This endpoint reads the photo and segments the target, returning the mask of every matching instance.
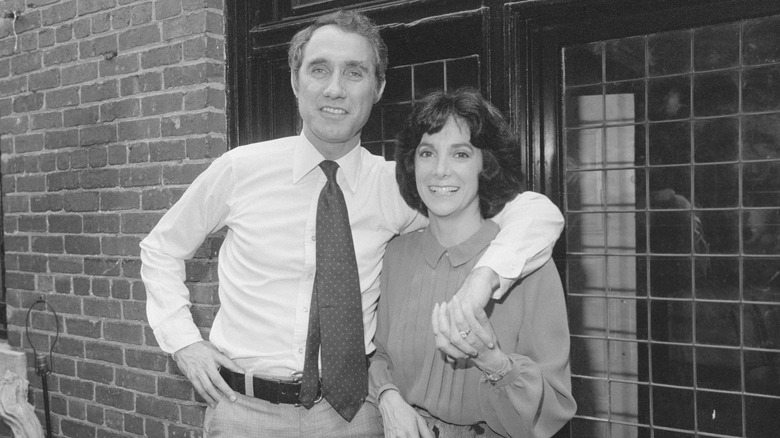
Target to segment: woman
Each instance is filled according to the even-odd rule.
[[[568,326],[561,281],[551,261],[511,288],[500,301],[492,300],[478,319],[489,338],[484,342],[474,334],[458,307],[436,304],[458,299],[452,297],[499,229],[490,219],[522,190],[518,145],[502,115],[476,91],[463,89],[452,93],[436,92],[416,106],[399,138],[396,154],[398,184],[406,202],[430,218],[428,229],[398,237],[387,246],[381,278],[382,292],[378,310],[377,349],[369,369],[369,396],[382,413],[386,437],[464,437],[477,436],[550,437],[572,417],[577,407],[571,394]]]

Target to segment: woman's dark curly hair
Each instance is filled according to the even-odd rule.
[[[491,218],[500,212],[507,203],[524,190],[521,168],[520,149],[518,141],[500,112],[476,90],[471,88],[462,88],[452,92],[437,91],[425,97],[415,105],[402,131],[398,134],[395,155],[396,165],[396,178],[402,195],[407,204],[427,216],[428,211],[417,190],[415,178],[415,162],[416,150],[424,134],[434,134],[440,131],[451,116],[469,127],[471,145],[481,150],[483,158],[483,167],[478,180],[478,191],[480,210],[483,218]]]

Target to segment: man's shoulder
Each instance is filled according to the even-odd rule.
[[[279,154],[292,153],[295,144],[299,136],[292,136],[282,138],[252,143],[236,147],[226,152],[226,155],[233,159],[249,159],[257,157],[262,157],[266,159],[273,154]]]

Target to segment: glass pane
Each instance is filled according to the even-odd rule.
[[[780,158],[780,114],[766,114],[755,116],[747,116],[743,118],[743,156],[745,160],[776,159]]]
[[[740,345],[739,304],[725,303],[701,302],[695,303],[696,319],[696,342],[709,345],[717,345],[736,346]]]
[[[780,16],[765,18],[745,22],[744,29],[743,57],[745,65],[750,65],[772,63],[780,62],[780,33]]]
[[[686,166],[677,166],[675,167],[662,167],[650,169],[650,208],[655,209],[691,209],[690,196],[690,168]]]
[[[649,120],[656,121],[688,118],[690,114],[690,99],[691,95],[690,80],[689,76],[677,76],[668,78],[654,79],[650,80],[648,91]]]
[[[695,351],[696,361],[696,377],[698,386],[703,388],[736,391],[741,391],[741,358],[740,351],[736,349],[717,348],[709,347],[696,347]]]
[[[607,349],[607,344],[605,340],[588,338],[584,338],[576,336],[571,336],[571,374],[595,377],[606,377],[608,368]]]
[[[690,61],[691,31],[679,31],[677,32],[669,32],[661,34],[653,35],[648,38],[649,66],[649,72],[650,76],[656,76],[683,73],[690,71]]]
[[[770,67],[763,67],[745,70],[743,74],[742,88],[743,98],[743,110],[747,112],[767,111],[774,110],[780,107],[780,66],[775,65]]]
[[[690,131],[690,123],[686,121],[682,122],[662,123],[649,124],[649,154],[650,164],[656,165],[667,164],[681,164],[691,162]]]
[[[645,62],[644,37],[634,37],[611,41],[607,42],[605,46],[606,58],[606,81],[615,81],[645,77]]]
[[[675,212],[654,212],[650,214],[650,225],[649,229],[650,245],[650,251],[654,253],[667,254],[687,254],[691,252],[691,213],[684,211],[677,211]]]
[[[651,303],[651,339],[658,341],[667,342],[690,343],[692,340],[693,327],[691,302],[679,301],[653,300]],[[651,350],[655,356],[657,350],[660,351],[660,359],[669,359],[671,346],[665,345],[659,345],[653,344]],[[677,362],[682,361],[686,355],[690,355],[690,347],[686,347],[686,352],[684,356],[676,348],[671,351],[675,353],[674,357]],[[690,362],[689,358],[685,360]],[[654,357],[654,361],[658,359]]]
[[[706,208],[714,208],[737,207],[739,200],[739,168],[737,164],[728,164],[724,165],[700,165],[694,167],[694,187],[695,203],[697,207]]]
[[[643,165],[645,160],[645,145],[644,126],[640,125],[625,125],[627,126],[609,127],[604,130],[605,134],[605,145],[607,158],[604,165],[612,167],[619,166]]]
[[[743,318],[743,341],[746,347],[765,348],[778,348],[778,340],[780,340],[780,305],[745,304],[743,307],[742,319]]]
[[[746,257],[743,262],[743,278],[744,298],[748,301],[761,301],[780,302],[780,258],[760,258]]]
[[[410,66],[402,66],[404,67],[391,68],[386,71],[386,85],[382,97],[382,101],[386,103],[401,102],[412,100],[412,71]]]
[[[780,353],[776,352],[756,351],[745,351],[745,357],[746,391],[756,394],[770,395],[780,397],[780,363]]]
[[[597,421],[574,417],[570,423],[572,437],[611,437],[610,432],[611,424],[604,421]],[[581,413],[581,407],[578,402],[578,415],[587,415]],[[604,401],[608,401],[608,397],[604,397]],[[580,400],[575,394],[575,399]],[[607,414],[606,413],[602,413],[602,417]]]
[[[569,86],[592,84],[601,82],[602,76],[602,44],[599,42],[591,44],[566,47],[564,51],[564,68],[565,82]]]
[[[605,90],[607,97],[607,101],[606,116],[608,123],[622,123],[641,122],[645,121],[645,81],[630,81],[606,85]]]
[[[743,237],[744,253],[774,255],[780,254],[780,245],[777,244],[777,234],[780,229],[780,209],[751,209],[745,211],[744,220]]]
[[[641,418],[646,418],[647,413],[640,414],[640,405],[639,400],[649,400],[649,389],[647,385],[641,385],[630,383],[610,382],[610,403],[611,419],[617,421],[632,423],[640,423]],[[627,437],[636,436],[636,429],[628,426],[612,424],[612,437]]]
[[[602,214],[591,214],[585,213],[581,214],[569,213],[567,216],[567,226],[568,230],[567,237],[567,242],[570,252],[588,252],[603,253],[605,250],[605,235],[604,224],[605,216]]]
[[[780,399],[763,397],[753,397],[745,396],[745,424],[747,433],[747,437],[772,437],[780,428],[780,415],[776,415],[780,410]]]
[[[637,227],[636,213],[609,213],[606,217],[607,220],[606,225],[606,251],[612,254],[622,253],[633,254],[639,252],[637,246],[637,240],[644,242],[643,228]]]
[[[673,257],[655,257],[650,259],[650,294],[654,297],[677,298],[687,298],[691,297],[692,289],[691,262],[689,258]]]
[[[446,82],[448,90],[455,90],[461,87],[468,86],[480,88],[480,72],[479,57],[475,56],[456,60],[447,61],[445,65],[446,69]]]
[[[653,420],[656,425],[675,428],[692,430],[694,426],[694,400],[693,391],[673,388],[652,387],[653,409]]]
[[[569,294],[604,295],[606,289],[605,272],[606,274],[605,257],[601,256],[570,256],[568,259],[568,286],[567,290]]]
[[[383,108],[383,134],[386,139],[392,139],[394,134],[395,133],[399,132],[406,121],[408,115],[411,111],[411,104],[391,104],[393,105],[388,105]]]
[[[640,288],[640,284],[645,284],[644,269],[639,268],[643,265],[637,262],[637,258],[632,256],[609,256],[607,259],[607,267],[608,271],[607,280],[607,292],[610,296],[627,297],[631,297],[644,296],[644,289]],[[644,305],[637,302],[637,306]]]
[[[681,386],[693,386],[693,347],[687,346],[656,344],[650,344],[652,356],[652,378],[653,383]]]
[[[434,63],[415,65],[413,69],[414,98],[419,99],[428,94],[435,91],[441,90],[445,88],[444,77],[444,62],[436,62]]]
[[[629,299],[608,299],[609,313],[610,337],[620,339],[647,339],[647,331],[643,324],[639,323],[638,319],[644,316],[646,311],[646,302]],[[629,363],[636,364],[639,345],[636,344],[610,341],[610,362],[613,366],[617,360],[623,360]],[[636,369],[638,364],[631,369],[632,376],[635,378]],[[613,367],[613,377],[615,368]]]
[[[694,239],[696,253],[701,254],[711,253],[712,254],[737,254],[739,250],[739,213],[735,210],[710,210],[697,212],[696,216],[699,220],[697,226],[694,230]]]
[[[696,298],[701,299],[736,300],[740,299],[739,290],[740,281],[739,272],[739,259],[735,257],[723,258],[710,257],[710,258],[699,257],[695,259],[696,275],[696,289],[695,294]]]
[[[696,397],[698,427],[700,431],[715,433],[732,436],[741,436],[742,432],[742,402],[740,394],[727,394],[705,391],[697,391],[697,399]]]
[[[569,310],[572,315],[569,322],[570,326],[570,331],[573,335],[596,336],[606,337],[606,326],[607,303],[605,298],[589,296],[577,296],[571,295],[566,298]]]
[[[739,24],[729,24],[727,25],[710,26],[694,30],[694,67],[696,71],[711,70],[736,66],[739,62]]]
[[[780,206],[780,161],[771,161],[767,162],[755,162],[743,164],[743,187],[744,205],[750,207],[767,207]]]
[[[642,197],[644,190],[644,184],[637,184],[637,179],[642,183],[644,170],[626,169],[612,170],[605,172],[606,188],[605,197],[606,209],[611,210],[632,210],[636,208],[637,188],[640,192],[640,197]],[[631,231],[633,231],[633,220],[632,225]],[[638,172],[640,177],[636,178]]]
[[[604,171],[583,171],[585,172],[570,173],[567,179],[567,210],[603,210],[603,200],[599,191],[603,190],[604,184],[603,180],[604,176]],[[571,218],[576,220],[576,217]]]
[[[694,122],[694,148],[695,162],[700,163],[730,161],[735,161],[738,159],[739,137],[739,120],[735,117],[733,118],[723,118],[703,120],[698,120]]]
[[[603,128],[597,128],[595,129],[586,129],[570,130],[567,132],[566,147],[567,156],[566,165],[567,169],[572,170],[588,168],[596,168],[604,166],[603,147],[602,143],[603,137]]]
[[[583,127],[603,124],[604,118],[604,99],[601,86],[590,86],[586,87],[567,88],[566,93],[566,123],[568,127]]]
[[[738,72],[725,72],[694,75],[694,98],[693,100],[695,116],[710,116],[734,114],[738,111],[739,105]]]

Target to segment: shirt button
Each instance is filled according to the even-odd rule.
[[[308,307],[303,307],[303,312],[308,312]]]
[[[312,235],[311,238],[312,241],[316,241],[316,235]]]
[[[303,348],[299,348],[298,351],[298,353],[302,354],[303,352]]]

